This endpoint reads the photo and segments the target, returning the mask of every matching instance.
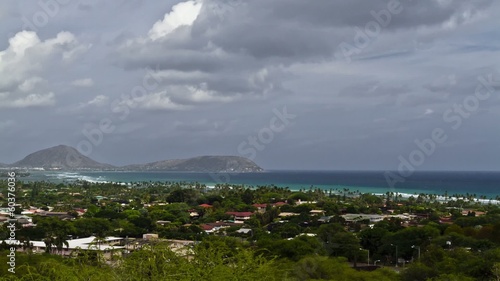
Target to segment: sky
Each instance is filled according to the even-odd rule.
[[[209,155],[235,155],[250,158],[265,169],[326,170],[498,170],[500,166],[500,97],[500,2],[492,0],[342,0],[251,0],[210,0],[176,1],[116,0],[112,1],[26,0],[0,1],[0,163],[12,163],[35,151],[62,144],[71,146],[97,161],[118,165]]]

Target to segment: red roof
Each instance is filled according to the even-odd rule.
[[[226,214],[240,217],[248,217],[254,214],[251,212],[226,212]]]
[[[267,204],[260,204],[256,203],[251,206],[253,206],[257,208],[266,208],[267,206]]]
[[[279,202],[272,204],[275,206],[280,206],[287,205],[287,203],[285,202]]]
[[[452,218],[450,217],[440,217],[440,223],[452,223]]]
[[[199,207],[207,208],[211,208],[214,206],[207,204],[202,204],[198,206],[201,206]]]
[[[213,226],[212,226],[205,224],[203,224],[199,226],[205,231],[210,230],[211,230],[215,227]]]

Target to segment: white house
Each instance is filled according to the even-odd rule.
[[[95,236],[89,236],[91,237],[73,239],[67,240],[68,246],[64,245],[62,251],[54,251],[57,254],[65,256],[70,256],[73,252],[78,250],[83,251],[101,251],[106,258],[110,258],[112,253],[121,253],[121,249],[122,251],[126,247],[117,245],[124,238],[118,237],[107,237],[101,241],[98,241]],[[36,253],[41,253],[45,252],[46,246],[45,241],[29,241],[32,246],[32,251]],[[23,245],[21,241],[15,240],[4,240],[5,243],[9,245],[16,245],[20,247]],[[24,249],[18,248],[19,252]],[[54,250],[57,247],[53,245]]]

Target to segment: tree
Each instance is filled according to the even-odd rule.
[[[322,241],[326,243],[331,240],[331,239],[334,235],[338,233],[345,232],[345,230],[343,226],[338,223],[328,223],[330,224],[325,224],[321,225],[318,229],[318,238],[322,240]]]
[[[391,281],[399,280],[398,274],[391,270],[379,269],[375,271],[371,272],[356,271],[347,264],[345,258],[332,258],[317,256],[308,256],[293,265],[293,276],[298,280],[348,280],[359,281],[364,280]]]
[[[279,223],[281,224],[277,224],[273,229],[272,227],[271,233],[280,235],[281,238],[292,238],[301,233],[300,228],[297,224],[291,223]]]
[[[375,255],[383,245],[384,237],[386,237],[389,233],[389,231],[384,228],[376,227],[374,228],[369,228],[365,229],[359,233],[359,236],[361,241],[361,245],[364,249],[368,249],[372,255]]]
[[[69,235],[74,234],[76,230],[70,222],[61,220],[55,217],[50,217],[39,220],[37,224],[37,228],[44,234],[46,247],[45,252],[50,253],[53,249],[53,245],[57,250],[62,252],[63,246],[68,246],[67,239]]]
[[[413,264],[411,264],[406,270],[401,273],[401,279],[404,281],[426,281],[438,275],[438,271],[431,268],[423,264],[417,263]]]
[[[264,254],[270,258],[278,257],[294,261],[297,261],[306,256],[314,254],[324,255],[325,253],[323,246],[317,238],[313,237],[304,236],[300,236],[290,240],[276,240],[271,237],[267,237],[263,239],[258,240],[257,245],[260,250],[257,252]]]
[[[265,259],[261,255],[257,255],[252,251],[242,248],[235,249],[231,247],[222,240],[214,240],[203,242],[189,251],[191,259],[187,259],[176,254],[169,248],[168,244],[161,243],[151,246],[147,246],[140,250],[135,252],[128,258],[124,260],[122,265],[119,267],[117,279],[126,281],[153,280],[257,280],[283,280],[284,276],[282,271],[274,265],[274,261]]]
[[[106,219],[102,218],[81,218],[73,223],[74,227],[75,225],[77,235],[84,237],[93,235],[99,237],[103,237],[108,236],[112,229],[112,225],[110,221]]]
[[[498,263],[495,263],[492,269],[492,273],[495,279],[493,280],[497,281],[500,281],[500,262],[496,262]]]
[[[166,199],[168,203],[183,203],[181,202],[187,203],[190,205],[195,205],[197,200],[199,197],[199,192],[193,189],[187,188],[178,188],[170,192]]]

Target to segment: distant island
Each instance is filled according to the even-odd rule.
[[[0,164],[0,168],[36,169],[55,170],[68,170],[72,171],[79,170],[138,171],[166,171],[189,172],[225,172],[234,173],[257,172],[263,172],[264,170],[252,161],[246,158],[238,156],[203,156],[185,159],[166,160],[143,164],[134,164],[120,167],[98,162],[82,154],[76,149],[72,147],[64,145],[60,145],[41,150],[30,154],[21,160],[11,164]]]

